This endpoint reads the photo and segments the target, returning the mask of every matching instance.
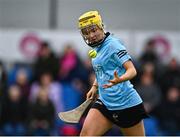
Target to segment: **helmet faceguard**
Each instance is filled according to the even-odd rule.
[[[83,38],[87,45],[89,45],[91,47],[95,47],[99,45],[100,45],[104,38],[103,35],[104,35],[104,31],[101,29],[96,25],[92,25],[87,27],[86,27],[80,30],[80,32]],[[93,39],[89,37],[89,36],[91,32],[96,32],[96,34]],[[100,32],[98,31],[97,33],[97,30],[100,30]]]
[[[87,37],[89,32],[91,31],[93,32],[97,30],[97,29],[101,29],[104,33],[104,29],[101,17],[97,11],[90,11],[83,14],[83,15],[79,17],[79,24],[78,24],[81,34],[83,38],[86,43],[87,44],[92,47],[94,47],[100,44],[103,40],[102,38],[101,40],[94,42],[90,41]]]

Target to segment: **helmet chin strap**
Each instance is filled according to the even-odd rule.
[[[93,48],[99,46],[97,45],[101,45],[103,43],[106,36],[104,36],[103,39],[95,43],[91,44],[86,43],[87,45]]]
[[[89,46],[93,48],[98,46],[101,45],[110,34],[109,32],[103,34],[105,35],[103,38],[103,39],[98,42],[97,42],[93,44],[89,44],[86,42],[88,46]]]

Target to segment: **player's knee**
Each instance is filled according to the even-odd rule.
[[[88,130],[82,129],[80,133],[80,136],[90,136],[91,135],[89,131],[88,133]]]
[[[87,133],[83,130],[81,130],[80,135],[81,136],[87,136]]]

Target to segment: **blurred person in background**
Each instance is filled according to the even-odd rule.
[[[180,87],[180,67],[176,59],[174,58],[172,58],[169,63],[169,64],[166,65],[162,71],[163,71],[163,73],[160,79],[159,78],[159,83],[163,92],[163,97],[167,96],[166,95],[167,89],[169,89],[169,87],[174,86],[174,85]]]
[[[158,61],[159,63],[159,56],[156,51],[155,46],[155,41],[153,39],[149,39],[145,45],[144,51],[142,53],[139,59],[142,65],[143,64],[147,62],[151,62],[155,64],[157,64]]]
[[[74,47],[74,45],[70,43],[67,43],[64,49],[63,55],[61,57],[60,55],[59,64],[59,79],[62,84],[63,88],[63,96],[64,104],[68,104],[69,105],[65,105],[65,109],[70,109],[80,104],[81,101],[82,103],[82,93],[86,92],[88,80],[87,71],[84,64],[80,58],[78,54],[73,47]],[[68,98],[67,100],[66,96],[70,96],[69,100]]]
[[[43,88],[47,89],[49,97],[49,98],[53,103],[55,107],[56,114],[58,114],[58,112],[63,111],[63,105],[62,96],[62,92],[63,92],[61,84],[58,82],[53,80],[53,77],[51,73],[49,72],[45,72],[41,74],[40,79],[37,83],[37,81],[32,84],[30,94],[31,92],[30,97],[30,102],[35,102],[35,101],[38,96],[40,89]]]
[[[31,105],[29,111],[29,128],[30,135],[42,136],[43,135],[50,135],[54,126],[55,114],[55,110],[54,105],[50,99],[49,100],[49,96],[48,89],[44,87],[40,87],[39,90],[37,97],[34,103],[31,103]]]
[[[61,122],[59,122],[58,113],[62,111],[64,111],[65,105],[64,107],[64,102],[63,98],[64,94],[64,89],[62,84],[52,78],[52,74],[48,72],[44,72],[40,77],[39,80],[32,83],[30,94],[29,100],[32,104],[36,100],[38,95],[41,88],[43,88],[47,89],[49,98],[52,102],[55,108],[55,122],[56,126],[55,128],[57,129],[62,126]]]
[[[88,113],[81,131],[80,136],[91,136],[89,135],[97,136],[102,135],[112,128],[113,124],[115,124],[119,126],[123,134],[127,136],[130,135],[137,135],[144,136],[145,134],[144,128],[143,119],[144,118],[148,117],[144,109],[141,98],[133,87],[129,80],[133,78],[136,74],[136,69],[135,69],[130,57],[127,52],[123,44],[118,39],[114,37],[108,32],[106,33],[104,29],[103,24],[101,17],[97,11],[89,11],[80,16],[78,21],[80,32],[84,40],[88,46],[92,47],[96,56],[92,60],[92,64],[96,74],[96,79],[95,79],[91,88],[87,94],[87,99],[92,99],[98,97],[97,93],[98,91],[99,97],[93,105]]]
[[[142,73],[140,77],[140,81],[136,88],[144,103],[144,106],[146,110],[150,116],[150,117],[144,120],[144,124],[146,133],[146,136],[157,136],[159,132],[159,127],[157,118],[155,114],[155,112],[157,108],[161,102],[161,97],[162,97],[160,88],[156,82],[155,79],[154,75],[155,67],[153,63],[151,62],[145,62],[147,63],[143,64]]]
[[[8,86],[15,84],[16,84],[18,72],[24,71],[24,72],[26,76],[25,76],[28,82],[31,82],[33,76],[33,72],[31,64],[20,62],[14,62],[16,63],[12,63],[10,68],[8,72]]]
[[[66,45],[64,49],[63,55],[61,57],[60,55],[59,64],[59,78],[61,82],[72,82],[73,80],[78,78],[78,79],[82,81],[87,80],[87,78],[85,68],[83,63],[77,53],[73,47],[75,45],[73,45],[69,43],[67,44]]]
[[[57,79],[59,66],[58,65],[58,59],[53,52],[51,48],[49,43],[45,41],[44,40],[41,44],[41,49],[39,53],[39,55],[35,62],[34,63],[34,71],[36,78],[35,76],[35,80],[39,79],[39,78],[43,73],[48,71],[49,72],[50,72],[53,77],[51,78],[56,79]]]
[[[158,108],[156,112],[156,116],[157,116],[160,123],[160,127],[162,132],[161,135],[170,136],[168,135],[173,135],[175,136],[180,135],[180,91],[179,87],[175,86],[170,86],[167,90],[165,98],[165,100],[161,102],[161,103]]]
[[[78,106],[82,101],[82,92],[83,94],[86,88],[87,90],[87,75],[86,70],[83,63],[78,54],[73,47],[75,46],[71,43],[66,43],[62,56],[60,56],[59,61],[59,79],[62,85],[63,91],[62,99],[64,104],[64,110],[69,110]],[[78,135],[79,131],[78,129],[78,125],[73,125],[61,124],[63,125],[59,127],[59,135],[70,136],[74,135],[74,136]]]
[[[156,42],[154,39],[148,39],[146,43],[145,44],[144,49],[140,56],[138,64],[139,66],[138,71],[140,71],[140,74],[142,70],[141,69],[143,68],[144,64],[148,63],[152,63],[154,66],[154,80],[157,81],[158,81],[162,74],[163,63],[161,62],[160,61],[160,55],[157,51]],[[139,78],[140,77],[136,77],[137,81]]]
[[[3,102],[2,103],[2,113],[1,117],[2,131],[3,135],[17,135],[15,136],[22,135],[26,135],[26,126],[27,110],[27,103],[24,103],[24,99],[22,97],[21,92],[18,86],[17,85],[13,85],[9,87],[8,94],[7,98],[4,98]]]
[[[147,112],[150,113],[152,112],[153,114],[153,110],[160,104],[161,100],[161,95],[162,97],[161,93],[162,95],[160,88],[157,84],[154,79],[154,73],[155,67],[153,63],[149,62],[148,62],[143,65],[143,71],[140,77],[140,82],[137,87],[137,90],[139,94],[144,102],[144,106]]]
[[[19,69],[16,74],[16,79],[15,83],[19,86],[22,96],[26,101],[28,101],[30,93],[30,80],[28,79],[28,75],[25,69],[21,68],[23,69]]]

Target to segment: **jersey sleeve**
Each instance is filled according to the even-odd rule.
[[[122,43],[118,42],[114,43],[113,46],[112,55],[115,62],[118,66],[123,66],[123,65],[126,61],[131,60],[131,58],[127,51],[125,47]]]

